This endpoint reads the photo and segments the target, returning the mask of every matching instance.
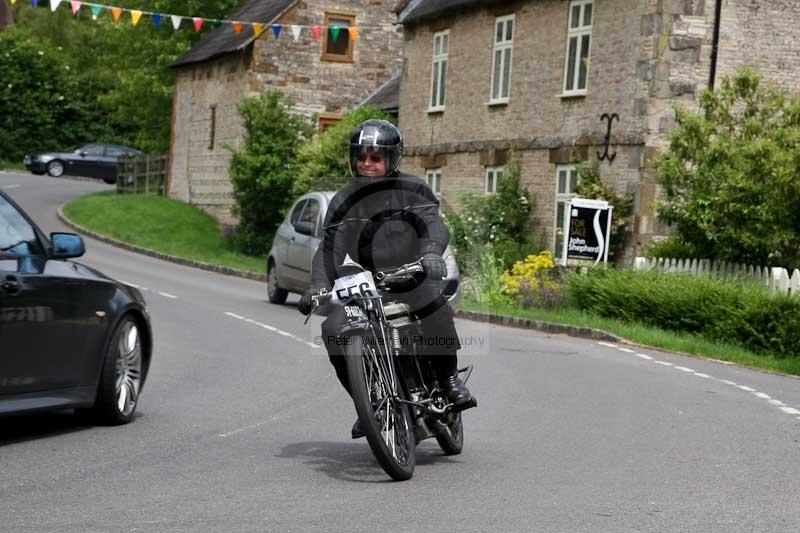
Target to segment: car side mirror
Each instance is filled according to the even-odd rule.
[[[85,254],[85,246],[81,237],[77,234],[65,233],[51,233],[50,237],[52,245],[52,252],[51,257],[57,259],[63,259],[80,257]]]
[[[294,229],[299,233],[304,235],[313,236],[315,233],[315,225],[313,222],[303,221],[298,221],[293,224]]]
[[[86,151],[81,151],[80,154],[82,157],[86,157],[88,154],[88,152]]]

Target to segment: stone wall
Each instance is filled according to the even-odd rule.
[[[178,68],[176,73],[170,167],[170,196],[201,208],[226,225],[236,222],[230,213],[232,202],[232,189],[228,174],[229,151],[224,148],[227,143],[237,148],[242,140],[243,127],[236,106],[248,90],[250,52],[232,54],[200,64]],[[211,128],[212,106],[216,107],[214,114],[214,141],[211,147]]]

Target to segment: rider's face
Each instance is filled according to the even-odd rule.
[[[366,148],[359,153],[357,161],[357,170],[359,175],[368,177],[385,176],[386,174],[386,162],[383,150],[376,150],[373,148]]]

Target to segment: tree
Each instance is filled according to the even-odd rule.
[[[774,87],[764,85],[760,76],[748,69],[742,69],[735,76],[723,79],[721,87],[717,92],[705,91],[700,95],[698,112],[690,112],[681,107],[675,108],[678,126],[669,136],[669,148],[657,164],[665,195],[657,209],[662,219],[673,226],[679,239],[692,250],[694,256],[744,263],[792,267],[800,264],[800,99]]]
[[[239,251],[252,255],[264,255],[268,250],[275,231],[292,200],[291,190],[296,172],[296,162],[298,149],[313,133],[312,123],[303,115],[292,113],[293,103],[279,91],[271,91],[258,97],[246,98],[239,103],[238,110],[243,120],[245,132],[244,146],[240,151],[226,145],[232,153],[229,170],[233,186],[235,203],[233,213],[241,220],[234,237],[234,245]]]
[[[310,142],[301,148],[299,156],[298,175],[292,193],[297,196],[316,190],[336,190],[342,187],[350,175],[348,159],[350,136],[357,125],[368,119],[377,119],[390,120],[389,116],[379,109],[369,106],[362,106],[345,114],[340,121]]]

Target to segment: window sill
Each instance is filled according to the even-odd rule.
[[[567,99],[572,99],[585,98],[587,95],[587,91],[580,91],[582,92],[578,92],[562,93],[556,96],[562,100]]]
[[[321,57],[321,61],[325,62],[346,63],[351,63],[351,64],[355,62],[353,58],[349,56],[329,54],[323,54]]]
[[[443,114],[446,108],[442,107],[437,107],[439,108],[429,108],[427,111],[428,114]]]
[[[505,100],[491,100],[485,104],[488,106],[491,107],[500,107],[507,106],[511,100],[507,99],[503,99]]]

